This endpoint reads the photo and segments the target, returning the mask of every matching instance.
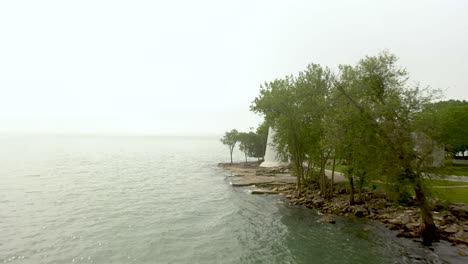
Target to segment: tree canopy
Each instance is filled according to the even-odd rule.
[[[397,65],[397,56],[385,51],[375,56],[368,56],[362,59],[355,65],[340,65],[338,72],[334,73],[329,69],[316,64],[312,64],[295,76],[291,75],[262,84],[259,95],[252,103],[251,110],[262,115],[276,131],[276,141],[279,153],[291,160],[293,170],[297,178],[297,191],[302,192],[303,188],[315,183],[319,185],[322,194],[326,196],[330,193],[328,181],[325,175],[325,167],[328,160],[337,158],[346,164],[346,175],[350,181],[351,189],[350,203],[354,203],[354,182],[357,181],[359,192],[365,182],[375,178],[384,179],[397,189],[412,186],[419,202],[426,229],[425,241],[430,241],[434,238],[435,228],[425,200],[422,173],[426,170],[428,154],[419,147],[418,135],[425,132],[421,129],[423,123],[433,129],[433,133],[424,133],[431,140],[439,139],[443,142],[450,142],[451,146],[463,146],[463,137],[458,138],[452,133],[454,129],[464,130],[459,125],[464,124],[461,112],[465,107],[458,105],[451,108],[451,119],[446,119],[444,125],[429,126],[421,114],[436,99],[437,91],[409,84],[409,73]],[[450,127],[452,131],[448,132],[444,128]]]

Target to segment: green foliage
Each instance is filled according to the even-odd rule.
[[[323,68],[317,64],[311,64],[307,68],[296,76],[287,76],[282,79],[277,79],[271,82],[261,86],[260,94],[254,101],[250,110],[264,115],[267,122],[275,129],[276,133],[275,143],[277,143],[279,153],[286,159],[290,159],[293,165],[293,170],[297,177],[298,188],[300,191],[306,180],[308,173],[304,173],[305,169],[303,165],[306,160],[310,163],[320,163],[320,168],[323,168],[329,153],[327,142],[325,139],[325,117],[328,107],[328,100],[331,87],[331,74],[329,68]]]
[[[230,131],[225,132],[225,135],[220,140],[224,145],[228,146],[228,147],[230,151],[230,155],[231,165],[233,162],[232,157],[233,151],[237,142],[239,141],[239,132],[235,129],[233,129]]]
[[[239,149],[245,154],[246,160],[247,162],[247,157],[263,158],[265,152],[266,144],[266,137],[263,135],[258,134],[251,131],[251,132],[247,133],[243,132],[239,133]]]
[[[422,174],[430,163],[433,144],[422,144],[421,138],[432,140],[436,138],[445,139],[453,146],[463,146],[464,142],[453,133],[453,129],[465,129],[456,126],[464,120],[461,111],[468,113],[460,104],[451,108],[450,122],[446,120],[446,127],[450,127],[449,136],[441,132],[427,133],[421,137],[421,123],[437,131],[444,131],[424,120],[429,118],[420,113],[435,99],[436,91],[408,85],[409,74],[405,70],[397,65],[397,57],[389,52],[383,52],[375,56],[367,56],[354,65],[340,65],[338,75],[333,75],[329,69],[313,63],[296,76],[287,76],[281,79],[277,79],[261,87],[260,94],[253,102],[251,110],[264,116],[277,132],[275,140],[282,155],[290,158],[293,170],[297,177],[297,188],[300,192],[307,181],[307,176],[315,173],[304,172],[304,164],[307,160],[307,169],[314,171],[319,168],[319,179],[322,194],[328,194],[324,170],[328,158],[344,160],[346,164],[345,172],[351,188],[350,203],[354,203],[354,186],[357,185],[359,197],[363,185],[370,182],[375,175],[382,175],[386,177],[386,182],[395,190],[396,198],[402,202],[409,202],[409,193],[413,191],[420,207],[425,229],[423,240],[425,244],[430,244],[435,237],[436,228],[426,202]]]
[[[229,147],[231,158],[231,165],[232,163],[232,155],[236,144],[239,142],[239,148],[245,155],[246,163],[247,161],[247,157],[252,157],[262,159],[265,154],[266,144],[268,133],[268,123],[262,122],[257,129],[256,132],[251,131],[247,133],[245,132],[239,132],[235,129],[232,130],[225,133],[224,137],[220,140],[223,144]]]
[[[418,125],[424,133],[429,135],[437,141],[445,146],[446,150],[453,155],[459,152],[463,152],[468,150],[468,125],[468,102],[455,100],[451,100],[447,101],[442,101],[426,105],[423,111],[417,116]]]

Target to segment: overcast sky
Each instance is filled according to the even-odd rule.
[[[18,132],[166,134],[220,134],[231,128],[245,130],[256,125],[262,119],[249,111],[249,106],[258,93],[260,83],[303,70],[308,63],[319,63],[333,68],[340,64],[352,64],[365,55],[373,55],[387,48],[400,58],[400,64],[408,69],[413,80],[432,87],[446,89],[446,99],[468,99],[468,1],[394,1],[314,1],[310,0],[250,1],[115,1],[23,1],[10,1],[0,1],[0,132]]]

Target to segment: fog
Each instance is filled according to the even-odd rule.
[[[201,1],[0,1],[0,133],[67,133],[217,135],[231,128],[246,130],[257,125],[262,118],[249,111],[249,106],[258,93],[260,84],[304,69],[308,63],[318,63],[335,68],[340,64],[352,64],[366,55],[374,55],[386,48],[400,57],[400,64],[408,69],[412,80],[422,85],[445,90],[446,99],[468,99],[468,2],[462,1]]]

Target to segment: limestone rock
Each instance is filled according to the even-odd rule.
[[[357,217],[363,217],[368,215],[368,213],[367,209],[362,206],[357,207],[354,211],[354,215]]]
[[[443,232],[448,233],[455,233],[460,230],[460,226],[456,225],[457,224],[453,224],[449,226],[444,229],[443,228]]]
[[[333,224],[337,222],[336,221],[332,215],[326,214],[328,215],[325,215],[320,219],[317,221],[325,223],[329,223]]]
[[[453,204],[449,206],[449,211],[455,216],[460,219],[468,219],[468,205],[460,203],[456,204]]]

